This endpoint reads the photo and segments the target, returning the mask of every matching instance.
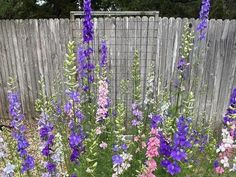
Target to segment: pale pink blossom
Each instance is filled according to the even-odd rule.
[[[108,145],[106,145],[108,144],[102,141],[103,142],[99,145],[102,149],[106,149]]]
[[[103,132],[102,131],[101,127],[97,127],[95,131],[96,134],[99,135]]]
[[[215,172],[218,174],[220,174],[224,173],[224,168],[219,166],[215,168]]]

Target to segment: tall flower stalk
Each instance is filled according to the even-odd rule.
[[[69,126],[70,134],[68,140],[69,138],[69,143],[71,150],[70,160],[75,166],[75,167],[79,165],[80,164],[80,160],[81,154],[83,154],[85,149],[84,142],[85,138],[85,134],[83,128],[82,123],[84,119],[84,116],[80,109],[80,95],[78,91],[78,84],[76,80],[76,59],[74,51],[75,47],[75,43],[73,42],[69,42],[68,45],[68,51],[64,66],[66,80],[65,83],[67,87],[66,93],[67,97],[67,100],[64,109],[65,116],[67,116],[69,120]],[[73,168],[73,172],[75,169],[77,168]],[[72,175],[76,176],[76,173]]]
[[[104,39],[101,43],[101,52],[100,61],[99,63],[101,72],[100,73],[100,79],[98,83],[99,84],[98,91],[98,107],[96,115],[96,121],[99,122],[104,121],[108,115],[109,98],[108,96],[109,92],[108,87],[107,70],[107,47],[106,42]]]
[[[102,40],[101,45],[101,53],[99,62],[99,66],[100,72],[98,75],[98,97],[97,104],[96,119],[92,120],[92,123],[94,123],[94,129],[89,131],[89,136],[85,143],[86,143],[86,145],[90,147],[89,152],[86,157],[88,165],[86,171],[89,175],[93,176],[96,174],[94,174],[98,164],[98,155],[97,151],[106,149],[108,145],[106,141],[107,141],[107,139],[101,140],[101,137],[107,129],[107,126],[108,122],[106,121],[108,116],[109,102],[109,91],[108,87],[109,87],[107,76],[107,45],[105,40]]]
[[[44,174],[41,176],[54,176],[57,174],[56,169],[56,164],[53,160],[52,157],[54,153],[54,141],[55,137],[53,131],[54,131],[54,127],[52,119],[52,113],[51,108],[52,106],[50,101],[51,99],[46,96],[45,89],[45,84],[42,76],[39,82],[40,86],[39,98],[36,101],[36,110],[40,113],[39,122],[38,120],[39,131],[39,135],[41,142],[41,147],[40,147],[42,155],[44,156],[46,161],[42,164],[45,168],[46,170]]]
[[[84,91],[86,91],[87,92],[89,97],[91,96],[91,85],[94,81],[93,71],[95,68],[95,67],[92,60],[91,59],[93,51],[93,50],[91,47],[91,42],[93,41],[94,35],[93,25],[91,11],[92,11],[91,6],[91,0],[84,0],[83,5],[84,14],[83,25],[83,41],[84,47],[83,54],[82,54],[85,58],[85,59],[83,67],[84,70],[87,70],[87,76],[86,74],[87,80],[84,79],[83,81],[83,85]]]
[[[160,138],[157,125],[161,122],[162,119],[161,116],[157,115],[153,115],[152,117],[151,115],[151,125],[150,138],[148,139],[146,155],[147,160],[146,163],[146,167],[144,170],[144,171],[140,177],[155,177],[155,175],[153,174],[157,168],[157,163],[154,158],[159,156]]]
[[[190,65],[189,61],[190,53],[192,50],[193,46],[193,42],[194,36],[191,28],[187,23],[184,27],[184,32],[182,38],[182,42],[180,52],[180,58],[178,61],[177,66],[177,70],[178,74],[177,83],[175,86],[177,87],[176,106],[175,115],[178,116],[178,112],[181,105],[182,105],[181,100],[181,93],[186,90],[185,85],[183,85],[185,80],[187,80],[187,76],[189,72]]]
[[[208,23],[209,14],[210,10],[210,0],[202,0],[201,6],[201,10],[199,15],[200,21],[200,23],[198,25],[197,30],[200,34],[199,36],[199,40],[202,40],[206,38],[206,34]]]
[[[132,69],[132,76],[133,92],[133,96],[132,101],[133,99],[132,107],[132,111],[133,119],[131,122],[132,126],[143,126],[143,113],[140,109],[141,105],[141,83],[140,68],[139,55],[138,51],[135,51],[134,59]]]
[[[10,115],[12,119],[11,122],[11,126],[13,127],[12,136],[16,141],[17,143],[17,151],[22,163],[21,164],[21,173],[25,173],[26,171],[30,176],[30,172],[34,167],[35,165],[34,158],[28,153],[27,148],[29,147],[29,143],[25,135],[26,127],[23,122],[25,117],[21,109],[21,104],[20,99],[18,93],[12,89],[8,91],[9,111]]]

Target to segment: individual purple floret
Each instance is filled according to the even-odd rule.
[[[113,155],[112,158],[113,164],[118,164],[119,165],[123,163],[123,159],[120,155],[116,154],[118,155]]]

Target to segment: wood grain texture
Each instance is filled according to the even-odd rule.
[[[110,73],[110,95],[113,105],[117,104],[117,100],[122,99],[126,101],[127,110],[131,110],[129,106],[132,102],[131,94],[133,89],[131,82],[128,86],[128,94],[121,98],[120,92],[120,80],[125,79],[131,80],[131,70],[135,49],[139,51],[141,69],[142,97],[145,95],[147,77],[152,60],[155,64],[156,82],[155,87],[173,89],[172,85],[177,76],[176,67],[179,57],[179,50],[181,43],[183,28],[186,23],[192,23],[194,31],[196,30],[199,20],[194,19],[168,18],[161,18],[157,15],[149,17],[143,16],[100,17],[94,19],[95,40],[91,44],[94,50],[93,60],[96,64],[100,57],[99,52],[101,41],[105,37],[108,45],[108,57]],[[16,85],[21,97],[24,111],[29,119],[35,118],[34,103],[38,96],[39,87],[38,80],[42,74],[46,83],[46,87],[47,95],[52,95],[57,89],[53,87],[56,77],[63,81],[63,62],[65,58],[66,46],[69,40],[76,40],[77,45],[81,41],[82,27],[83,20],[77,18],[73,20],[65,19],[60,19],[0,20],[0,117],[7,117],[7,83],[10,77],[15,77],[17,81]],[[196,107],[194,108],[196,115],[194,118],[196,122],[212,122],[212,124],[219,124],[228,105],[229,98],[232,88],[236,86],[236,20],[217,20],[211,19],[209,23],[206,41],[198,41],[198,32],[195,31],[194,48],[190,56],[190,60],[191,66],[188,79],[189,87],[194,93],[196,98]],[[157,80],[161,78],[162,82],[161,86],[157,84]]]

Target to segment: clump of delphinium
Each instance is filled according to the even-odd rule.
[[[232,92],[230,99],[229,106],[225,115],[223,119],[224,126],[222,129],[222,140],[216,150],[219,156],[219,159],[215,161],[214,165],[215,171],[218,174],[228,173],[236,171],[236,146],[235,142],[236,130],[236,87]]]
[[[76,56],[74,52],[75,47],[75,43],[73,42],[69,42],[68,47],[68,52],[66,56],[67,58],[64,65],[66,82],[66,92],[65,90],[67,97],[66,102],[64,106],[64,113],[66,117],[68,120],[68,127],[70,132],[68,136],[69,145],[71,150],[70,151],[70,159],[71,163],[70,172],[71,173],[76,176],[80,163],[80,159],[81,155],[85,152],[85,148],[84,144],[85,136],[82,123],[85,117],[81,111],[80,101],[81,103],[80,95],[78,91],[78,84],[76,80]]]
[[[167,172],[173,175],[180,173],[182,168],[184,167],[184,164],[188,158],[188,154],[187,152],[192,146],[191,142],[190,141],[190,127],[191,119],[180,116],[176,121],[176,131],[173,135],[173,138],[170,140],[167,139],[164,134],[161,134],[161,139],[160,152],[163,157],[161,161],[161,166],[165,168]]]
[[[107,45],[105,40],[101,40],[101,52],[99,62],[99,70],[97,74],[98,79],[98,83],[97,108],[95,117],[91,120],[91,129],[93,129],[88,132],[88,137],[85,142],[85,146],[89,147],[86,154],[85,153],[85,158],[87,162],[87,169],[86,167],[87,176],[94,176],[96,172],[97,174],[100,170],[96,171],[97,167],[99,169],[103,164],[100,163],[103,161],[99,161],[98,158],[103,158],[103,156],[99,156],[99,151],[101,152],[100,155],[104,153],[108,147],[109,135],[107,134],[108,128],[109,122],[110,124],[109,109],[110,104],[109,93],[109,83],[107,73],[108,75],[107,67],[108,69],[107,63],[108,65],[107,56]]]
[[[171,176],[195,177],[200,176],[212,176],[214,170],[219,175],[233,175],[236,168],[235,153],[235,138],[236,88],[231,94],[230,105],[224,118],[224,127],[222,131],[222,143],[215,147],[216,141],[213,135],[213,130],[208,126],[195,127],[195,101],[192,89],[189,85],[189,76],[191,67],[190,58],[194,38],[191,25],[185,25],[180,48],[180,56],[176,66],[177,79],[169,95],[169,88],[161,88],[161,76],[155,77],[156,70],[152,60],[145,89],[143,101],[141,93],[141,74],[138,50],[134,54],[134,58],[131,73],[131,80],[123,80],[120,84],[121,93],[115,105],[110,98],[110,80],[108,66],[108,46],[105,39],[101,41],[100,54],[95,54],[91,46],[94,36],[93,25],[91,13],[91,0],[83,0],[84,13],[82,39],[76,48],[75,42],[69,42],[64,65],[64,87],[60,87],[65,97],[61,99],[59,94],[55,93],[51,96],[46,96],[44,81],[40,81],[41,88],[35,109],[38,113],[38,138],[41,142],[39,154],[43,154],[35,160],[40,162],[36,167],[38,173],[31,175],[30,171],[34,166],[34,158],[27,153],[29,144],[25,135],[24,116],[22,112],[19,96],[14,89],[9,89],[9,110],[12,120],[11,124],[7,130],[1,126],[0,132],[5,131],[0,136],[0,174],[5,177],[18,176],[65,176],[76,177],[80,176],[93,177],[109,176],[114,177],[121,177],[136,176],[140,177]],[[198,29],[201,39],[205,38],[209,11],[209,0],[203,0]],[[131,94],[131,105],[125,105],[126,94]],[[14,141],[9,147],[8,135],[12,133]],[[217,159],[215,150],[220,155]],[[99,61],[95,68],[95,60]],[[132,92],[128,92],[131,85]]]
[[[39,80],[40,89],[39,96],[40,96],[36,101],[36,110],[38,111],[39,115],[38,125],[39,129],[39,136],[41,143],[40,149],[41,153],[45,160],[41,160],[41,161],[40,165],[45,169],[46,169],[42,175],[43,176],[54,176],[59,175],[58,169],[57,168],[58,164],[58,160],[55,157],[57,156],[56,151],[58,152],[58,149],[55,148],[55,126],[54,128],[55,121],[52,119],[56,118],[53,115],[53,108],[51,102],[52,98],[51,97],[47,97],[45,91],[45,84],[42,77],[40,81]]]
[[[9,83],[10,88],[8,92],[9,112],[10,118],[11,116],[11,121],[10,125],[12,128],[12,136],[15,141],[17,145],[17,154],[19,157],[21,165],[20,168],[20,173],[23,174],[27,173],[28,177],[29,176],[35,165],[35,161],[32,155],[31,156],[28,152],[29,143],[25,134],[27,129],[25,125],[24,124],[24,119],[25,117],[22,111],[21,103],[19,94],[15,89],[14,82]]]

